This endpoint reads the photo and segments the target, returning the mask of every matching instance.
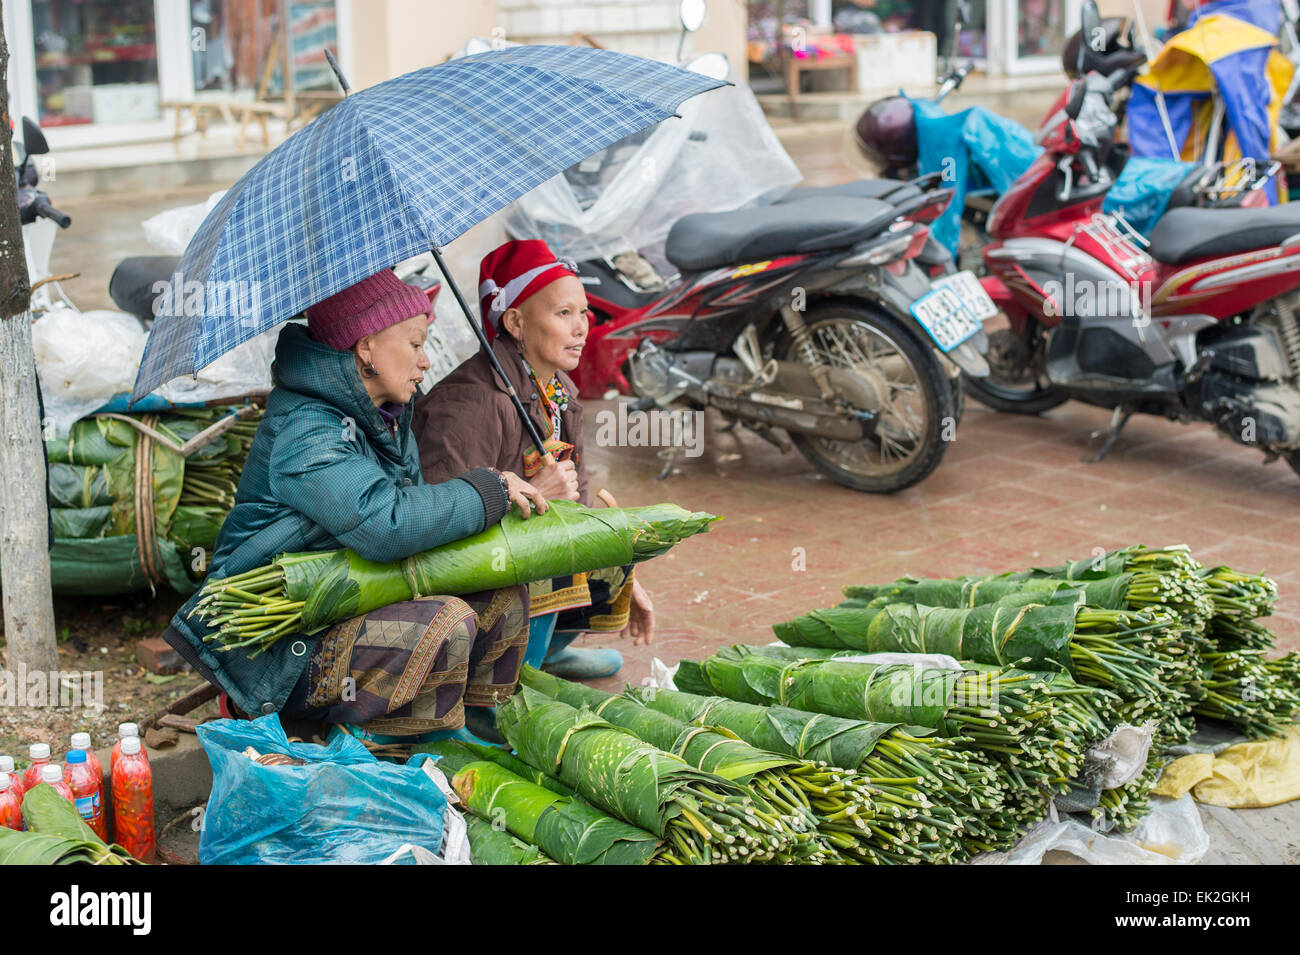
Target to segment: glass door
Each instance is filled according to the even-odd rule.
[[[1061,71],[1061,55],[1066,39],[1079,28],[1081,0],[1022,0],[1013,3],[1001,0],[1003,16],[1001,33],[1005,72],[1012,74],[1048,73]]]

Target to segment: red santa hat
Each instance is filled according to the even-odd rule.
[[[557,257],[542,240],[512,240],[502,245],[483,258],[480,267],[479,295],[484,328],[489,340],[494,338],[500,327],[501,318],[509,308],[521,306],[528,298],[548,285],[568,274],[577,274],[577,265],[570,259]]]

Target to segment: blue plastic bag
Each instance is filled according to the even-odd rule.
[[[1186,177],[1196,164],[1177,160],[1136,156],[1129,158],[1115,183],[1106,195],[1103,210],[1107,212],[1120,211],[1132,228],[1148,237],[1166,208],[1173,191]]]
[[[998,195],[1004,193],[1034,161],[1043,150],[1033,142],[1033,134],[1016,122],[977,105],[949,115],[940,105],[927,100],[912,99],[917,130],[920,174],[938,172],[943,175],[943,185],[954,189],[953,201],[931,226],[932,235],[954,255],[958,254],[962,214],[966,192],[989,187]]]
[[[250,721],[223,720],[202,724],[196,730],[213,769],[213,788],[204,814],[199,846],[200,864],[308,864],[327,863],[378,864],[406,844],[422,847],[437,855],[442,851],[445,798],[432,779],[415,765],[402,766],[377,760],[358,740],[337,732],[326,746],[289,742],[276,714]],[[306,766],[263,766],[243,754],[249,746],[261,754],[277,752],[307,760]]]

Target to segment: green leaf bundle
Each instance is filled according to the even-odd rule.
[[[574,708],[524,687],[498,709],[497,725],[523,761],[549,773],[610,814],[655,834],[668,844],[667,861],[689,864],[758,863],[792,855],[798,835],[783,818],[764,812],[741,787],[718,776],[695,769],[679,758],[654,747],[586,710]]]
[[[290,632],[313,633],[334,623],[418,596],[470,593],[646,560],[661,554],[685,538],[704,532],[717,517],[664,504],[633,508],[588,508],[573,501],[555,500],[546,513],[525,519],[509,513],[499,524],[476,535],[413,556],[397,563],[374,563],[347,549],[282,555],[270,565],[206,583],[194,613],[215,629],[210,637],[229,648],[254,646],[263,650]]]

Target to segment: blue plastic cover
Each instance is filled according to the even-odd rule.
[[[203,818],[199,847],[200,864],[376,864],[409,842],[437,854],[442,851],[445,799],[433,781],[416,766],[379,762],[359,741],[343,733],[334,733],[328,745],[289,742],[276,714],[250,721],[220,720],[200,725],[196,730],[213,769],[213,787]],[[261,754],[277,752],[308,760],[303,766],[263,766],[243,754],[250,745]]]
[[[933,236],[956,257],[960,235],[961,215],[967,191],[988,188],[1001,195],[1021,176],[1043,150],[1033,142],[1033,135],[1021,125],[980,105],[949,114],[939,105],[926,100],[912,99],[917,128],[920,174],[942,172],[945,185],[954,188],[953,201],[931,227]]]
[[[1197,164],[1160,158],[1130,157],[1116,182],[1108,192],[1102,208],[1107,212],[1120,212],[1129,224],[1142,234],[1148,236],[1167,207],[1172,192]]]

